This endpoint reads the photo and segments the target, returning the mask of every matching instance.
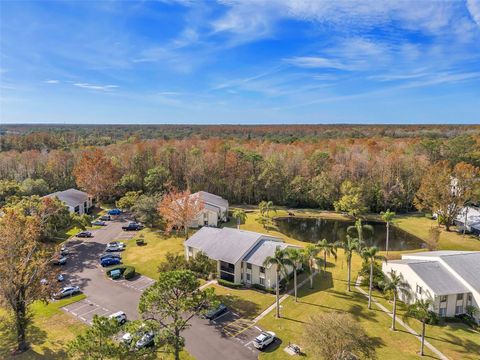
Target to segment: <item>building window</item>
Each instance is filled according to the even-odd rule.
[[[247,282],[250,282],[251,280],[251,274],[247,273],[246,276]]]
[[[74,209],[74,212],[78,214],[80,210],[80,206],[76,206]]]
[[[250,270],[252,269],[252,264],[251,263],[247,263],[247,269],[251,269]]]
[[[265,274],[265,268],[264,267],[260,267],[260,272],[261,274]]]
[[[265,279],[263,278],[259,278],[259,281],[260,285],[265,285]]]
[[[226,272],[228,272],[234,274],[235,272],[235,266],[236,265],[221,261],[220,264],[220,270]]]
[[[443,302],[447,302],[447,295],[443,295],[441,296],[440,297],[440,302],[442,303]]]
[[[416,286],[416,293],[420,295],[422,294],[422,290],[423,290],[421,286],[417,285]]]
[[[455,311],[457,315],[460,314],[464,313],[463,312],[463,307],[461,304],[460,306],[456,306]]]
[[[444,308],[440,308],[439,311],[439,315],[442,317],[446,317],[446,313],[447,309],[445,306]]]
[[[467,297],[467,302],[470,306],[472,302],[472,294],[468,294]]]
[[[463,300],[463,294],[457,294],[457,301]]]
[[[189,256],[193,256],[193,248],[189,246],[188,248],[188,252]]]

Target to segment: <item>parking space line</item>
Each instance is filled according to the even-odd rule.
[[[100,306],[96,305],[97,307],[95,307],[95,309],[85,312],[81,314],[83,316],[92,312],[97,311],[95,310],[99,309],[99,307]]]

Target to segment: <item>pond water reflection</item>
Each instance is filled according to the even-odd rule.
[[[325,238],[328,242],[342,241],[345,239],[348,227],[354,225],[354,221],[335,220],[331,219],[291,217],[277,218],[275,222],[280,232],[290,237],[307,242],[315,242]],[[389,250],[409,250],[422,248],[426,245],[422,240],[396,227],[390,226]],[[365,241],[367,246],[376,246],[381,250],[385,250],[386,232],[386,227],[384,223],[378,222],[371,222],[365,221],[364,224],[368,224],[373,226],[374,232],[373,236],[366,236]]]

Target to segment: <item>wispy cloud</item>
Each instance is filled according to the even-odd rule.
[[[86,83],[73,83],[74,86],[86,89],[100,91],[108,91],[115,90],[113,89],[120,87],[116,85],[98,85]]]
[[[472,18],[476,23],[480,28],[480,1],[478,0],[467,0],[467,8]]]
[[[45,83],[50,84],[57,84],[61,82],[58,80],[51,79],[49,80],[44,81]]]
[[[327,68],[345,70],[349,70],[350,68],[349,66],[344,64],[339,61],[334,60],[323,57],[304,56],[302,57],[298,57],[288,58],[283,61],[288,63],[299,67],[308,68]]]

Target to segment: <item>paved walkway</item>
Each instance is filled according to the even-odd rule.
[[[396,316],[396,322],[402,326],[410,333],[413,335],[421,342],[421,335],[419,334],[404,322]],[[433,352],[442,360],[449,360],[449,358],[447,357],[440,351],[426,340],[424,342],[425,346]],[[372,296],[372,301],[375,305],[392,318],[393,318],[393,314],[386,308],[381,304]],[[359,292],[363,294],[368,298],[368,293],[361,288],[360,285],[362,278],[360,275],[356,280],[355,287]]]
[[[254,323],[257,323],[259,321],[276,308],[276,302],[275,302],[254,319],[253,320]],[[298,290],[310,280],[310,277],[313,277],[318,273],[316,272],[309,277],[305,279],[299,284],[297,286]],[[294,292],[294,289],[292,289],[289,291],[279,299],[279,304],[280,304],[290,295]]]

